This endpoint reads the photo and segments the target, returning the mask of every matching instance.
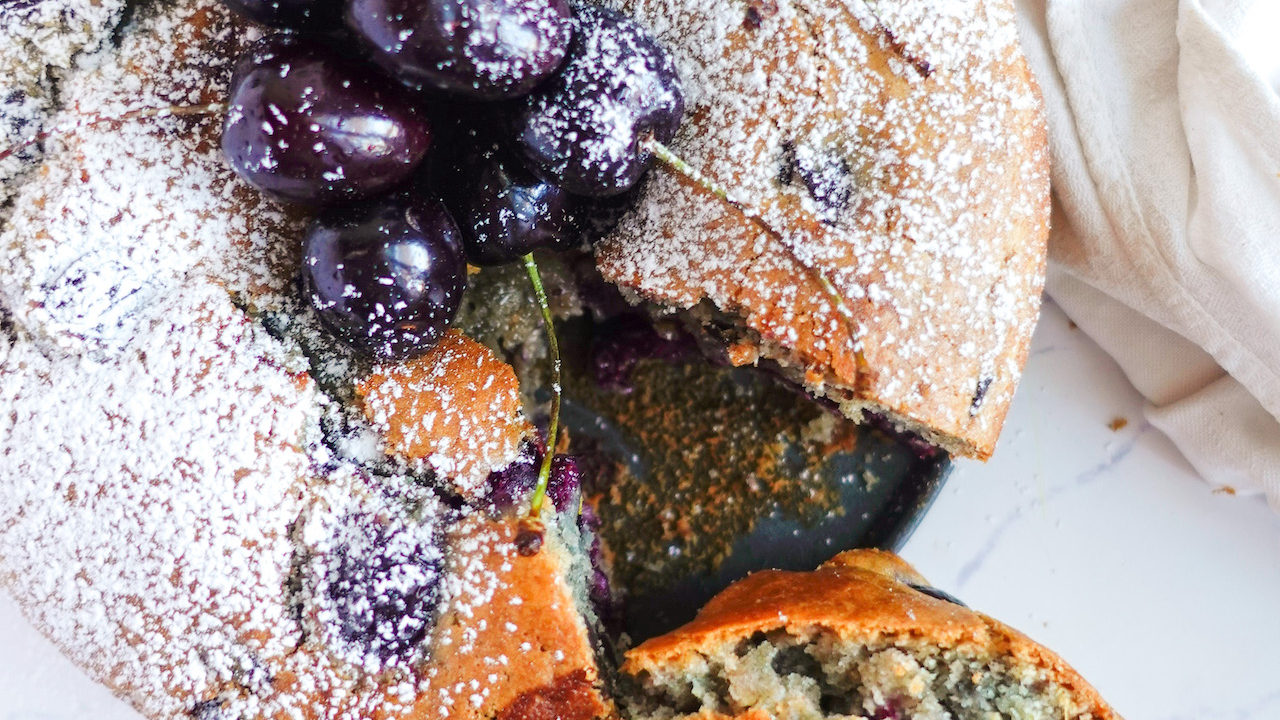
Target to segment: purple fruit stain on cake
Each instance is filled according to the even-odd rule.
[[[584,502],[579,518],[580,527],[591,535],[591,541],[588,550],[588,555],[592,570],[592,575],[589,587],[589,597],[598,615],[607,626],[620,619],[608,576],[604,570],[604,561],[603,544],[599,534],[602,522],[592,505]]]
[[[616,318],[601,328],[593,339],[588,358],[588,368],[596,384],[602,389],[624,393],[632,392],[631,376],[637,364],[643,359],[653,359],[674,363],[696,355],[696,346],[693,340],[680,332],[660,333],[643,317],[630,315]]]
[[[825,223],[830,224],[836,222],[849,205],[853,194],[853,183],[851,169],[847,160],[834,153],[817,151],[807,146],[798,146],[794,143],[787,142],[782,145],[782,158],[777,178],[782,185],[790,185],[799,180],[817,206],[819,218]]]
[[[487,503],[498,511],[507,511],[513,508],[531,492],[537,481],[539,454],[531,443],[525,443],[518,457],[506,467],[490,474],[487,480],[488,490],[485,498]]]
[[[592,574],[588,581],[589,597],[599,617],[608,625],[619,618],[607,574],[603,571],[604,563],[603,545],[598,533],[602,523],[591,504],[577,502],[585,483],[598,490],[598,483],[590,483],[585,468],[592,464],[584,463],[576,456],[558,455],[553,458],[547,494],[559,512],[577,513],[577,522],[582,531],[591,536],[588,553]],[[531,443],[526,443],[517,459],[507,467],[490,475],[486,501],[495,511],[506,512],[522,506],[535,486],[541,461],[540,449]],[[523,528],[516,540],[519,552],[533,554],[541,548],[542,539],[541,534],[525,533]]]
[[[993,380],[991,377],[985,377],[978,380],[968,413],[972,416],[977,414],[984,402],[985,398]]]
[[[408,660],[421,645],[434,625],[439,599],[444,557],[441,539],[436,533],[407,526],[366,513],[354,513],[345,517],[337,529],[331,561],[324,579],[323,598],[338,638],[367,657],[373,656],[383,663]]]
[[[207,700],[201,701],[195,704],[190,711],[190,715],[193,720],[231,720],[226,708],[226,702],[220,698],[213,698]]]
[[[496,511],[505,512],[521,506],[536,487],[541,460],[541,452],[531,444],[526,444],[517,459],[505,468],[490,474],[488,481],[489,490],[485,501]],[[582,483],[582,474],[575,456],[557,455],[552,460],[546,495],[560,512],[577,511],[577,500]]]

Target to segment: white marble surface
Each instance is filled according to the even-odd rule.
[[[1061,652],[1130,720],[1270,720],[1280,717],[1280,517],[1260,500],[1217,493],[1202,483],[1169,443],[1142,420],[1141,401],[1114,365],[1053,306],[1048,306],[1036,337],[1033,354],[996,456],[989,464],[962,463],[902,554],[938,585]],[[125,705],[89,681],[23,621],[11,602],[0,594],[0,720],[139,720]],[[1115,432],[1107,426],[1117,417],[1129,423]]]

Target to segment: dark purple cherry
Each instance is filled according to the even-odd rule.
[[[589,596],[599,617],[608,625],[618,620],[609,578],[604,569],[604,560],[603,547],[599,532],[603,524],[590,503],[583,503],[579,517],[579,525],[583,532],[587,533],[591,536],[588,552],[589,561],[592,568],[592,574],[588,588]]]
[[[404,359],[430,349],[452,321],[460,305],[466,282],[466,271],[457,226],[439,201],[408,202],[398,197],[361,206],[334,209],[315,220],[306,234],[302,272],[304,288],[325,325],[342,339],[378,359]]]
[[[487,100],[516,97],[527,93],[558,68],[564,58],[571,34],[571,13],[566,0],[350,0],[345,10],[345,23],[370,47],[375,61],[410,87],[439,90],[471,98]]]
[[[315,205],[353,200],[382,192],[408,178],[426,153],[431,137],[427,121],[400,97],[403,91],[377,71],[342,57],[321,46],[295,36],[275,35],[260,40],[239,59],[231,85],[228,110],[223,127],[222,148],[232,168],[255,187],[280,199]]]
[[[581,235],[576,214],[580,201],[566,191],[531,174],[517,158],[498,146],[481,144],[462,151],[434,181],[460,227],[467,260],[474,264],[486,266],[510,263],[537,248],[565,249],[574,245]]]
[[[337,26],[341,16],[342,4],[340,0],[222,0],[230,9],[253,21],[274,27],[303,30],[319,30]]]
[[[575,31],[569,54],[560,72],[527,98],[516,111],[513,130],[516,143],[532,169],[551,182],[579,195],[608,196],[624,192],[635,184],[653,160],[651,154],[639,148],[641,140],[650,134],[663,144],[672,140],[683,116],[683,95],[675,65],[666,50],[636,22],[610,9],[583,3],[576,8]]]

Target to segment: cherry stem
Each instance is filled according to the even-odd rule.
[[[667,167],[688,179],[715,196],[780,242],[794,259],[812,273],[839,313],[849,323],[851,341],[855,336],[856,318],[839,291],[823,269],[804,260],[798,253],[793,242],[763,217],[762,213],[750,204],[734,195],[723,185],[708,177],[681,158],[650,134],[640,141],[639,149],[650,153]]]
[[[541,463],[537,482],[531,502],[530,511],[531,517],[538,518],[548,489],[551,467],[557,439],[561,399],[561,358],[553,319],[538,267],[532,253],[523,256],[523,262],[538,302],[548,339],[549,351],[552,367],[552,387],[551,408],[546,447]]]
[[[106,122],[117,122],[142,118],[183,117],[207,115],[223,112],[227,109],[227,103],[215,102],[209,104],[194,106],[174,106],[141,108],[115,115],[102,115],[90,116],[76,122],[43,130],[12,147],[0,149],[0,162],[20,151],[50,138],[57,134],[97,125]]]

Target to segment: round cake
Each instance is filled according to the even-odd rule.
[[[510,363],[524,365],[520,346],[448,329],[412,359],[371,357],[338,340],[300,290],[304,235],[315,213],[259,194],[227,165],[220,114],[236,59],[265,33],[215,0],[123,4],[106,0],[30,0],[0,6],[0,64],[18,84],[0,102],[0,580],[35,625],[86,671],[152,718],[597,718],[640,707],[612,669],[625,639],[608,628],[618,599],[576,464],[538,430],[544,409]],[[955,452],[985,457],[993,447],[1023,361],[1039,301],[1048,203],[1043,124],[1006,3],[635,0],[611,4],[652,30],[674,58],[687,98],[688,118],[670,145],[715,182],[735,188],[735,203],[723,203],[687,175],[653,169],[619,222],[595,247],[595,273],[659,319],[674,317],[718,360],[759,366],[858,419],[869,413]],[[528,513],[541,459],[554,455],[545,511]]]

